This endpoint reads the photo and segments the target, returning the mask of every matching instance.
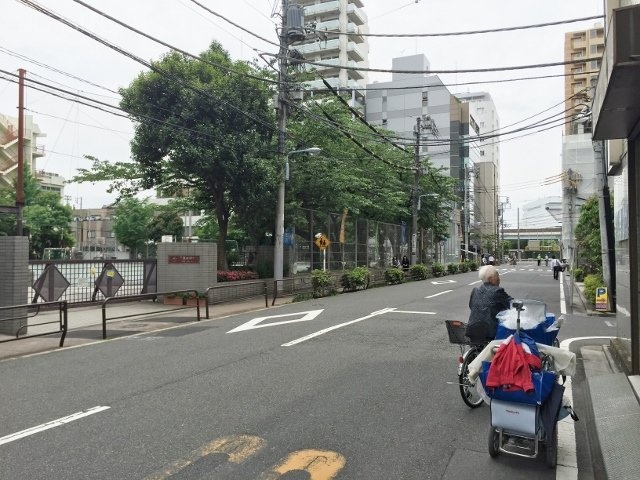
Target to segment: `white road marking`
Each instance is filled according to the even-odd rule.
[[[438,296],[454,291],[452,290],[446,290],[441,292],[425,297],[427,299],[433,298]]]
[[[604,323],[608,326],[613,328],[614,326],[615,328],[615,323],[614,325],[611,321],[605,320],[606,321]]]
[[[361,321],[366,320],[393,310],[394,309],[387,308],[380,310],[363,317],[330,327],[323,329],[305,336],[289,342],[283,344],[280,346],[286,347],[295,345],[311,339],[342,327],[357,323]]]
[[[230,333],[253,329],[268,327],[292,323],[312,320],[316,318],[319,314],[323,312],[323,308],[319,310],[316,310],[276,315],[267,316],[255,318],[227,332]],[[291,317],[296,315],[297,318],[291,320],[263,323],[264,320],[287,317]]]
[[[81,412],[80,412],[43,424],[18,432],[5,436],[0,438],[0,445],[6,444],[25,437],[53,428],[60,426],[90,415],[109,409],[111,407],[105,406],[97,406]]]
[[[441,281],[432,281],[431,283],[434,285],[441,285],[445,284],[458,283],[454,280],[445,280]]]
[[[556,480],[578,480],[577,452],[577,448],[575,436],[575,428],[574,421],[569,416],[558,422],[558,438],[557,457]],[[561,341],[560,347],[569,351],[571,343],[575,341],[597,339],[610,339],[615,337],[578,337]],[[573,407],[572,382],[571,377],[567,377],[564,385],[565,389],[565,393],[571,400],[571,404]]]
[[[395,308],[391,308],[387,310],[390,312],[397,313],[416,314],[433,315],[437,314],[435,313],[437,312],[421,311],[408,311],[396,310]]]
[[[483,282],[481,280],[477,280],[477,281],[467,284],[470,286]]]

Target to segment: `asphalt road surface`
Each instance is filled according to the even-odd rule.
[[[152,333],[0,363],[0,479],[254,479],[258,480],[399,479],[556,479],[555,471],[546,467],[543,460],[530,460],[502,455],[492,460],[488,454],[489,407],[471,410],[463,404],[455,384],[458,347],[449,343],[443,320],[468,318],[468,295],[478,280],[476,272],[312,300],[214,321],[206,321]],[[560,288],[548,268],[501,267],[502,284],[513,297],[540,299],[548,303],[548,311],[560,313]],[[583,335],[606,326],[566,324],[559,338]]]

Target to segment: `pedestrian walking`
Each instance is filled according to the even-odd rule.
[[[562,267],[561,266],[560,260],[556,259],[554,255],[551,258],[551,265],[553,272],[553,276],[554,280],[558,280],[559,278],[559,273]]]
[[[542,258],[540,254],[538,254],[537,259],[537,265],[538,267],[541,266],[541,262]]]

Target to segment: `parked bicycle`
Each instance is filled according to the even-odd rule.
[[[460,355],[458,359],[458,383],[461,396],[465,404],[471,408],[479,408],[483,403],[483,399],[478,392],[475,386],[475,382],[471,382],[468,375],[469,367],[471,363],[485,347],[486,343],[477,344],[471,342],[465,334],[467,324],[465,322],[454,320],[445,321],[450,343],[459,345],[460,349]]]

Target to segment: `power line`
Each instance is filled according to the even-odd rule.
[[[566,20],[519,26],[480,30],[442,33],[429,33],[407,34],[386,34],[364,33],[352,33],[339,31],[325,30],[314,30],[319,33],[325,33],[341,35],[346,35],[368,37],[395,38],[439,37],[471,35],[491,33],[495,33],[512,31],[530,29],[566,24],[604,18],[603,14],[591,16]]]
[[[265,42],[275,46],[279,47],[279,44],[270,40],[260,36],[253,32],[230,20],[224,16],[214,11],[203,5],[199,2],[195,0],[189,0],[193,3],[215,16],[218,17],[234,26]]]
[[[278,84],[277,81],[254,75],[244,72],[240,72],[217,63],[210,61],[174,46],[125,23],[106,13],[92,6],[87,4],[81,0],[72,0],[75,2],[88,9],[133,32],[181,54],[224,71],[233,74],[243,76],[271,84]],[[195,0],[190,0],[196,3]]]
[[[444,70],[403,70],[385,69],[366,67],[352,67],[345,65],[338,65],[289,57],[287,58],[292,61],[317,66],[351,71],[389,73],[414,74],[446,74],[479,73],[530,69],[545,68],[558,66],[562,66],[601,60],[601,57],[557,62],[503,67],[495,67],[472,69]],[[270,56],[277,56],[273,54]]]

